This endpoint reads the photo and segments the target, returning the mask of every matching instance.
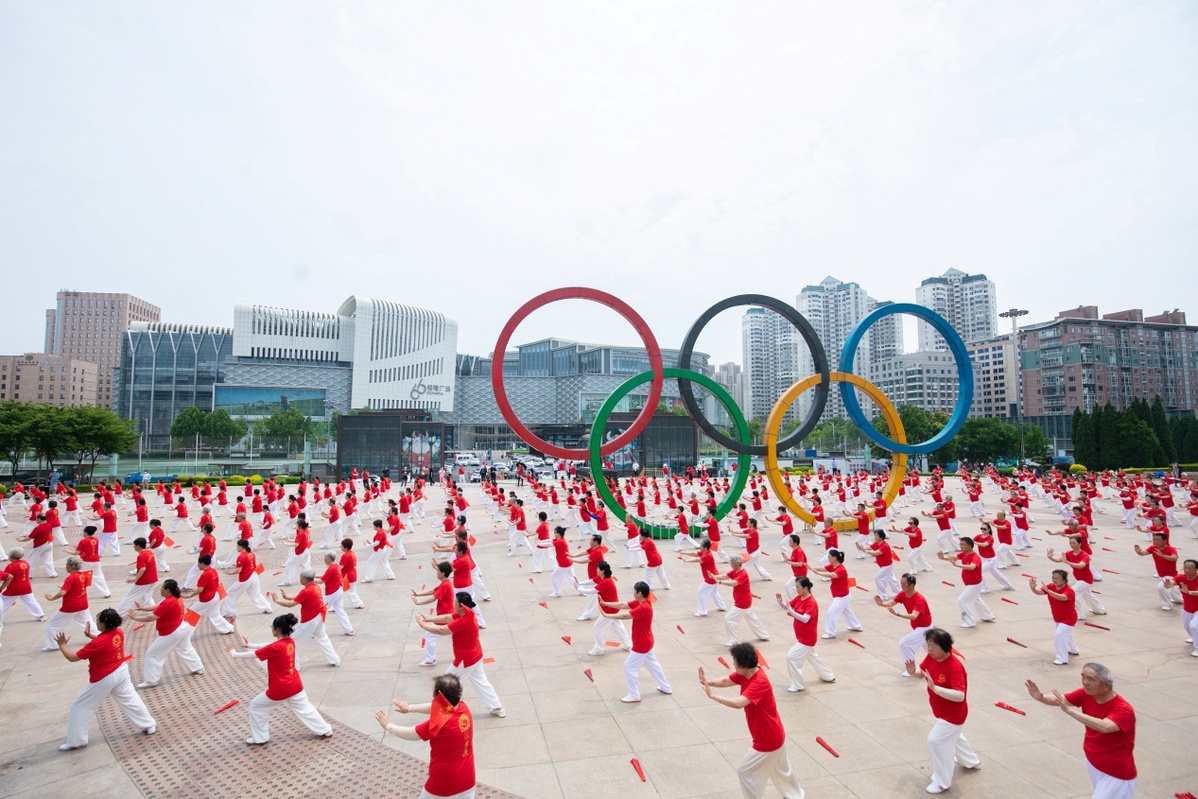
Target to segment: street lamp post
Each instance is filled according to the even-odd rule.
[[[1024,463],[1025,455],[1023,421],[1023,401],[1022,366],[1018,334],[1018,318],[1027,315],[1030,311],[1014,308],[1007,311],[1000,313],[999,317],[1011,319],[1012,331],[1012,344],[1016,367],[1016,392],[1017,420],[1019,435],[1019,452],[1018,469],[1022,469]]]

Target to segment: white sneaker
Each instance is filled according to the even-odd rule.
[[[604,654],[604,649],[600,648],[593,648],[588,650],[587,654],[594,656],[600,656]]]
[[[642,699],[632,697],[631,695],[627,695],[621,698],[621,702],[629,704],[640,703]]]
[[[146,682],[144,681],[137,684],[134,688],[140,689],[144,689],[148,688],[157,687],[162,683],[160,682]]]
[[[58,747],[58,750],[65,752],[83,748],[88,744],[72,745],[66,744],[64,743]]]

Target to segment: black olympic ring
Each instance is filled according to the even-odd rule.
[[[697,319],[688,332],[681,348],[678,367],[689,371],[695,345],[702,330],[711,319],[728,308],[745,305],[763,306],[783,316],[799,331],[811,352],[816,372],[821,377],[815,392],[814,401],[806,417],[797,429],[777,444],[776,451],[780,452],[796,446],[814,429],[824,411],[830,387],[830,372],[825,350],[810,322],[791,305],[773,297],[756,294],[744,294],[727,298],[715,304]],[[767,445],[745,445],[717,430],[703,414],[695,398],[690,379],[678,378],[680,395],[690,415],[708,437],[733,452],[765,457],[767,453]]]

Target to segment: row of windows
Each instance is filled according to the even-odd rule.
[[[317,350],[290,348],[267,347],[250,347],[250,357],[318,361],[331,362],[339,360],[339,353]]]
[[[368,382],[373,383],[379,383],[392,381],[417,379],[441,373],[443,366],[443,359],[439,358],[419,363],[385,369],[370,370]]]

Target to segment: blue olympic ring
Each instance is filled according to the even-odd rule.
[[[971,361],[963,340],[954,328],[940,315],[922,306],[909,303],[898,303],[877,308],[857,324],[846,339],[842,350],[839,368],[842,372],[851,373],[854,357],[863,337],[873,323],[887,315],[904,313],[916,316],[930,323],[948,344],[955,360],[959,379],[959,388],[957,402],[948,424],[928,441],[915,444],[900,444],[879,433],[865,416],[850,383],[840,383],[840,389],[843,403],[850,418],[867,437],[881,448],[894,452],[909,455],[929,454],[944,446],[960,429],[966,420],[972,404],[974,386]]]

